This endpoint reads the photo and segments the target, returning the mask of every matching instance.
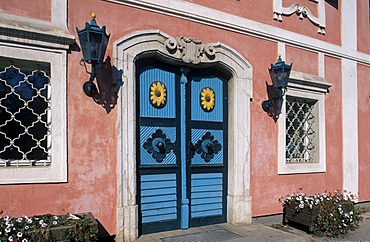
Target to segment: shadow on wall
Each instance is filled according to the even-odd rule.
[[[269,85],[266,81],[265,83],[266,85],[266,89],[268,96],[268,98],[269,100],[276,99],[276,100],[272,107],[268,110],[267,109],[267,114],[272,118],[273,118],[275,123],[276,123],[278,119],[280,114],[281,114],[282,104],[283,103],[282,100],[278,99],[278,90],[275,89],[273,85]]]
[[[97,218],[96,220],[98,227],[98,242],[114,242],[115,240],[115,235],[110,235],[109,233],[103,226]]]
[[[326,2],[333,7],[337,9],[338,9],[338,0],[325,0],[325,2]]]
[[[104,64],[99,66],[97,72],[96,78],[99,91],[95,94],[93,98],[95,102],[103,107],[106,111],[108,113],[114,108],[117,103],[118,95],[119,90],[123,83],[122,80],[122,70],[118,70],[115,66],[112,66],[111,59],[109,55],[104,62]]]

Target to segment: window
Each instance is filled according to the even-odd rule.
[[[286,96],[286,124],[286,163],[310,163],[319,162],[316,156],[317,144],[317,118],[318,117],[317,110],[317,100],[305,99],[292,96]]]
[[[284,98],[280,117],[278,122],[279,128],[279,152],[278,173],[283,174],[300,173],[325,172],[326,168],[325,114],[325,95],[328,91],[330,84],[320,77],[292,71],[288,86],[288,89]]]
[[[13,44],[0,42],[0,184],[37,183],[63,182],[67,181],[66,98],[66,51],[51,50],[44,48],[26,48]]]
[[[0,58],[0,159],[0,166],[21,166],[50,165],[50,134],[51,130],[50,117],[51,113],[50,86],[50,65],[46,63],[23,61],[15,59]]]

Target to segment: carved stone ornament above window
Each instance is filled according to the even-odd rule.
[[[171,54],[175,56],[181,53],[181,59],[186,63],[197,64],[206,60],[208,61],[214,59],[215,55],[215,47],[211,44],[205,44],[200,40],[195,40],[191,38],[180,37],[176,39],[174,38],[170,38],[166,40],[165,44],[167,51]]]
[[[309,8],[300,4],[296,3],[292,5],[289,7],[283,7],[282,2],[284,0],[274,0],[274,20],[282,22],[282,15],[287,16],[289,16],[295,13],[299,16],[300,19],[307,18],[311,21],[311,23],[318,27],[318,33],[324,35],[325,35],[326,31],[325,30],[326,25],[325,10],[325,4],[324,0],[308,0],[306,1],[311,1],[317,3],[318,12],[318,16],[314,16]]]

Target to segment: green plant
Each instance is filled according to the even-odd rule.
[[[80,215],[80,219],[76,219],[73,228],[67,228],[63,230],[65,236],[72,241],[76,242],[91,241],[96,241],[97,239],[98,230],[96,226],[91,226],[92,221],[85,215]]]
[[[346,234],[349,230],[353,230],[357,228],[362,218],[361,208],[355,206],[354,201],[356,200],[356,196],[347,191],[341,192],[337,190],[332,193],[328,193],[316,194],[312,196],[308,196],[303,192],[294,193],[285,197],[280,197],[279,200],[283,207],[294,204],[297,212],[298,212],[305,208],[312,210],[314,207],[318,207],[317,218],[314,222],[314,232],[317,234],[329,236],[338,236],[342,234]]]
[[[85,215],[76,215],[68,214],[57,216],[48,214],[30,217],[24,216],[16,218],[10,217],[11,216],[0,217],[0,242],[53,242],[58,240],[53,234],[53,228],[60,227],[58,226],[67,227],[65,230],[69,237],[66,238],[76,242],[87,241],[97,241],[97,227],[89,217]]]

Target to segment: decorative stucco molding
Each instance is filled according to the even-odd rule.
[[[266,39],[277,42],[283,42],[292,46],[297,46],[302,49],[328,55],[339,58],[343,58],[355,61],[366,66],[370,66],[370,60],[369,55],[349,48],[345,48],[322,40],[297,33],[274,26],[265,24],[224,12],[192,3],[188,1],[171,1],[171,4],[168,4],[168,0],[101,0],[120,5],[128,6],[146,11],[153,12],[165,16],[170,16],[199,24],[237,33],[248,36],[252,36],[261,39]],[[357,19],[352,17],[350,22],[348,17],[342,24],[347,25],[349,21],[351,25]],[[342,4],[345,3],[351,5],[356,4],[356,1],[343,1]],[[348,9],[342,7],[344,13],[352,14],[352,10],[348,12]],[[349,38],[347,33],[342,31],[344,38]],[[325,6],[325,4],[319,6]]]
[[[64,27],[58,26],[50,22],[41,20],[33,19],[26,17],[14,15],[9,14],[0,12],[0,42],[8,42],[22,44],[27,46],[31,45],[34,46],[50,48],[57,49],[63,49],[68,50],[70,45],[74,42],[74,36],[69,33]]]
[[[295,13],[298,15],[300,19],[307,18],[316,26],[318,26],[318,33],[321,34],[325,35],[326,31],[325,30],[326,25],[325,22],[326,22],[325,15],[325,7],[324,0],[310,0],[318,4],[318,15],[317,17],[313,15],[311,11],[308,7],[298,4],[299,3],[294,4],[287,8],[282,6],[282,0],[274,0],[274,20],[282,22],[282,15],[289,16]]]
[[[168,52],[174,56],[180,55],[182,60],[186,63],[198,64],[206,57],[209,61],[215,57],[215,47],[211,44],[203,44],[201,40],[195,40],[191,38],[180,37],[176,39],[170,37],[170,38],[165,41],[165,44],[167,48]]]

